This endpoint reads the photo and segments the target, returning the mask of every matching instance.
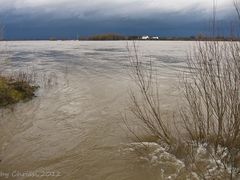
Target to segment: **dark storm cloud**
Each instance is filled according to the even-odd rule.
[[[179,36],[183,36],[192,35],[201,32],[207,31],[211,14],[211,9],[212,5],[210,0],[194,0],[190,2],[186,0],[137,0],[62,0],[0,0],[0,16],[6,27],[6,38],[12,38],[27,39],[57,37],[75,38],[77,34],[82,35],[87,35],[110,32],[115,32],[125,34],[146,34],[170,36],[174,35]],[[217,5],[218,9],[218,18],[223,27],[231,21],[232,17],[233,7],[229,0],[219,0]]]

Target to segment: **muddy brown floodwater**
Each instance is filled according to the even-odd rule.
[[[126,41],[111,42],[45,41],[18,42],[1,42],[2,56],[6,56],[11,60],[5,65],[5,69],[33,69],[39,74],[47,74],[55,77],[56,84],[50,88],[40,88],[37,97],[30,102],[17,104],[13,110],[1,110],[0,127],[0,179],[38,179],[41,175],[41,179],[76,180],[152,180],[170,178],[177,176],[183,164],[166,153],[163,159],[156,155],[163,151],[156,143],[143,142],[149,146],[148,152],[140,155],[134,151],[142,148],[140,143],[134,142],[127,131],[123,122],[123,116],[128,109],[128,92],[133,83],[129,77],[127,43]],[[137,43],[141,56],[150,56],[158,69],[161,87],[162,107],[171,110],[176,103],[178,76],[180,71],[184,69],[186,58],[186,53],[191,44],[190,42],[145,41]]]

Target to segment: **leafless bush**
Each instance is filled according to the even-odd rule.
[[[142,122],[145,129],[161,141],[169,145],[172,153],[183,158],[186,163],[194,164],[195,170],[200,177],[204,178],[205,172],[200,171],[208,171],[198,165],[198,162],[194,156],[197,148],[203,145],[206,148],[207,156],[215,161],[216,166],[225,170],[224,176],[233,179],[234,175],[239,174],[238,169],[240,166],[240,90],[240,42],[222,42],[214,41],[208,42],[196,42],[196,46],[188,58],[188,67],[189,71],[184,77],[183,86],[186,104],[181,110],[180,124],[182,124],[184,128],[180,131],[178,140],[174,135],[174,133],[168,125],[166,119],[163,119],[161,111],[158,84],[154,74],[152,63],[144,61],[139,57],[135,43],[133,45],[133,54],[130,55],[131,71],[132,78],[136,84],[138,91],[131,91],[130,96],[132,105],[130,110],[135,117]],[[182,148],[186,148],[185,152],[180,152]],[[181,147],[178,141],[180,139]]]
[[[221,42],[214,41],[210,42],[198,42],[193,52],[188,59],[189,74],[185,75],[184,82],[185,98],[187,102],[186,108],[182,110],[182,119],[189,136],[190,140],[201,144],[206,143],[214,147],[214,153],[217,154],[219,149],[223,147],[228,156],[223,160],[225,165],[229,163],[235,167],[239,165],[240,137],[240,58],[239,54],[240,46],[240,42]]]
[[[141,58],[139,57],[137,48],[135,42],[133,42],[133,50],[128,49],[129,54],[129,58],[131,66],[131,76],[133,80],[137,87],[139,93],[132,91],[130,93],[131,106],[130,110],[135,117],[143,123],[143,126],[147,132],[156,137],[160,140],[169,145],[172,144],[174,139],[170,132],[170,128],[169,128],[167,123],[163,120],[160,109],[158,82],[155,78],[154,71],[153,72],[151,61],[143,62]]]
[[[180,122],[184,128],[180,132],[180,137],[185,140],[183,146],[190,150],[204,145],[209,157],[214,160],[217,167],[225,170],[222,177],[230,179],[234,179],[240,172],[240,99],[240,41],[235,41],[219,42],[213,38],[213,41],[196,42],[194,48],[189,55],[187,64],[190,71],[184,74],[183,82],[184,97],[186,105],[184,108],[180,108],[181,115]],[[143,124],[146,129],[161,140],[169,145],[178,149],[177,142],[171,130],[163,118],[161,114],[158,85],[153,73],[153,67],[151,62],[146,63],[139,57],[135,43],[133,45],[133,54],[130,55],[130,61],[132,69],[132,77],[138,88],[139,94],[132,91],[130,94],[132,105],[131,111]],[[194,152],[186,155],[183,159],[191,162],[200,176],[204,179],[206,174],[202,170],[209,171],[198,165],[195,159],[194,150],[191,151]],[[239,17],[239,4],[235,0],[235,7]]]
[[[209,148],[208,153],[215,159],[221,160],[216,162],[217,165],[223,164],[225,170],[230,169],[229,178],[233,179],[234,175],[239,174],[240,160],[240,79],[240,41],[230,42],[231,41],[225,42],[212,41],[210,42],[197,42],[194,49],[188,58],[188,62],[189,74],[186,74],[183,81],[185,93],[185,97],[187,104],[185,108],[181,111],[183,123],[189,137],[189,141],[199,144],[206,144],[214,149]],[[239,7],[237,1],[234,1],[236,10],[239,16]]]
[[[209,141],[211,138],[216,137],[216,149],[219,144],[226,145],[235,145],[238,140],[240,134],[239,130],[240,122],[240,115],[239,117],[240,109],[240,61],[239,50],[240,46],[239,42],[199,42],[193,53],[193,55],[189,56],[188,66],[190,71],[189,75],[185,77],[184,86],[185,84],[185,97],[188,104],[187,109],[188,113],[183,112],[183,118],[187,129],[191,138],[200,142],[203,141]]]

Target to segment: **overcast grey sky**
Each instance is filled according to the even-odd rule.
[[[212,0],[0,0],[0,12],[11,12],[15,14],[29,14],[33,15],[50,14],[57,18],[62,18],[66,17],[73,16],[81,18],[88,17],[94,17],[99,16],[103,17],[120,16],[126,16],[130,17],[135,18],[143,16],[148,16],[152,14],[181,11],[189,11],[193,8],[200,9],[207,14],[211,10],[212,4]],[[232,7],[232,0],[217,0],[217,6],[219,13],[229,12]]]
[[[182,26],[187,23],[190,28],[190,23],[193,23],[191,27],[197,26],[193,24],[202,21],[208,21],[211,17],[213,0],[0,0],[0,17],[13,34],[14,28],[17,32],[19,26],[29,27],[32,33],[34,28],[35,30],[37,25],[39,29],[48,27],[47,24],[52,21],[55,26],[66,28],[64,24],[69,23],[67,26],[76,28],[75,33],[79,27],[85,29],[87,25],[92,28],[102,29],[101,32],[108,31],[112,31],[117,28],[122,28],[124,33],[124,28],[128,27],[126,33],[137,34],[136,30],[132,31],[135,28],[144,29],[139,25],[141,21],[142,26],[148,26],[147,21],[153,21],[159,25],[159,29],[160,31],[163,27],[167,33],[168,25],[171,30],[179,28],[178,22],[182,20]],[[233,14],[234,9],[232,0],[217,0],[218,19],[227,21],[230,15]],[[100,24],[95,27],[91,23],[102,20],[108,20],[108,24]],[[91,33],[88,28],[84,32],[82,29],[80,33],[86,34]],[[156,26],[155,29],[148,29],[151,33],[158,30]],[[121,21],[119,27],[113,23],[117,21]],[[147,32],[147,28],[139,33]],[[39,24],[35,24],[37,20]],[[78,24],[82,23],[82,27]],[[135,24],[133,25],[131,30],[131,24]],[[53,26],[50,23],[49,26]],[[54,27],[51,28],[53,31]]]

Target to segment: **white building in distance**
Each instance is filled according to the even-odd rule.
[[[142,40],[146,40],[150,39],[149,36],[142,36]]]
[[[151,39],[155,40],[159,40],[159,37],[152,37]]]

